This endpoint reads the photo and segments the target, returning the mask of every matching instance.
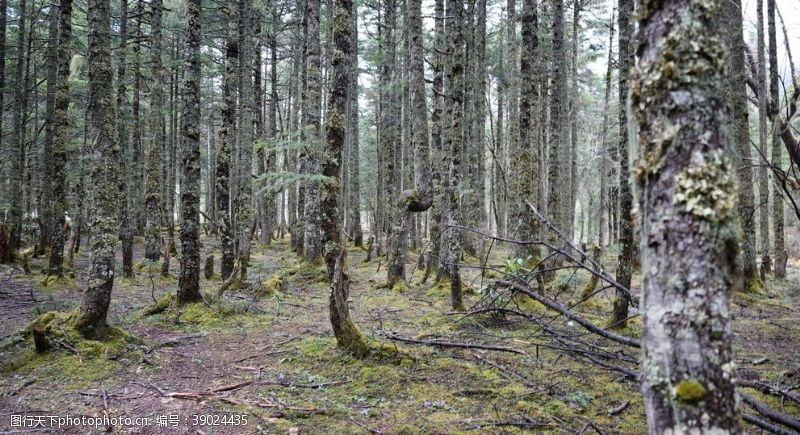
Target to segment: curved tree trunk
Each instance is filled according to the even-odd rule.
[[[727,154],[723,126],[725,50],[719,36],[721,28],[718,12],[724,1],[714,0],[702,4],[688,0],[644,0],[639,17],[638,52],[640,57],[638,78],[632,87],[632,105],[637,111],[640,153],[643,159],[638,181],[642,190],[644,282],[643,289],[644,330],[641,386],[650,433],[740,433],[735,397],[729,304],[731,292],[737,281],[738,222],[735,209],[736,193],[732,162]]]
[[[350,68],[348,64],[352,50],[352,15],[355,11],[352,0],[334,0],[333,22],[333,40],[334,44],[331,64],[332,74],[326,122],[327,152],[321,166],[322,175],[333,178],[334,182],[321,184],[320,196],[321,200],[323,244],[326,248],[324,256],[330,285],[329,307],[331,324],[339,347],[356,357],[366,356],[367,348],[362,335],[350,318],[348,305],[349,289],[349,278],[347,274],[347,252],[342,240],[339,215],[339,192],[338,181],[341,177],[342,150],[346,139],[346,126],[345,111],[350,89]]]

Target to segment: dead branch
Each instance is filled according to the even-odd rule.
[[[752,388],[760,392],[783,398],[788,399],[800,405],[800,395],[799,395],[788,390],[783,390],[761,381],[756,381],[740,380],[737,384],[743,387]]]
[[[478,349],[483,350],[505,352],[513,353],[523,355],[527,355],[527,353],[521,350],[508,347],[476,344],[450,342],[435,340],[417,340],[399,336],[390,332],[383,332],[382,335],[386,338],[390,340],[406,343],[413,344],[430,346],[434,347],[451,348]]]
[[[742,414],[743,419],[744,421],[767,431],[774,434],[785,435],[791,435],[792,433],[772,424],[762,420],[754,416],[747,414]]]
[[[743,401],[761,415],[792,429],[796,431],[800,431],[800,420],[786,414],[776,411],[745,393],[738,391],[739,394]]]

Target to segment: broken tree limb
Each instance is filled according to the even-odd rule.
[[[739,395],[743,401],[761,415],[792,429],[795,431],[800,431],[800,420],[786,414],[774,410],[747,394],[739,391]]]

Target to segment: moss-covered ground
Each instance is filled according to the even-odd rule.
[[[289,249],[288,240],[279,240],[266,247],[254,246],[249,282],[216,298],[219,276],[201,282],[207,301],[178,308],[174,305],[179,258],[173,256],[170,277],[160,277],[160,267],[138,267],[134,279],[121,278],[120,263],[108,322],[114,326],[108,342],[83,341],[67,329],[70,314],[79,304],[88,269],[88,254],[77,256],[74,277],[49,282],[40,275],[45,259],[31,258],[32,276],[10,268],[0,269],[3,321],[0,325],[0,429],[10,428],[10,414],[151,417],[150,427],[113,427],[116,432],[159,433],[522,433],[645,433],[644,411],[636,381],[563,353],[537,325],[514,317],[466,316],[449,309],[449,288],[420,282],[423,272],[415,267],[419,253],[409,253],[406,282],[392,289],[381,286],[385,279],[385,258],[365,263],[366,253],[350,245],[351,313],[371,348],[370,357],[358,361],[337,349],[328,321],[328,291],[322,267],[301,263]],[[800,348],[800,271],[791,263],[787,281],[767,280],[771,297],[747,294],[735,295],[733,311],[739,378],[798,385],[800,362],[794,352]],[[584,272],[563,271],[547,287],[548,294],[569,305],[577,303],[590,277]],[[416,340],[440,340],[511,347],[525,354],[472,349],[436,348],[389,341],[385,336],[389,333]],[[574,307],[576,311],[599,326],[606,323],[614,294],[609,289]],[[468,308],[478,302],[495,272],[481,274],[477,268],[462,268]],[[513,305],[564,330],[583,331],[530,299],[519,298]],[[194,415],[247,415],[247,426],[195,425]],[[54,341],[52,351],[36,354],[29,329],[38,322]],[[751,394],[788,413],[798,415],[800,409],[748,389]],[[158,415],[180,415],[178,428],[157,428]],[[641,320],[634,316],[622,334],[640,336]],[[493,252],[488,265],[502,270],[505,252]],[[613,252],[607,252],[606,266],[613,271]],[[465,257],[466,266],[477,266],[478,260]]]

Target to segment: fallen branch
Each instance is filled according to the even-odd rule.
[[[512,288],[536,300],[551,309],[560,313],[571,320],[579,324],[589,331],[621,344],[637,348],[641,346],[638,340],[611,332],[605,330],[601,328],[573,313],[569,309],[557,302],[549,299],[531,290],[526,283],[522,283],[514,281],[497,280],[496,284]]]
[[[436,340],[418,340],[402,337],[392,333],[385,332],[381,335],[390,340],[412,344],[431,346],[435,347],[450,348],[478,349],[491,351],[508,352],[523,355],[527,355],[527,353],[521,350],[509,347],[485,345],[478,344],[462,343],[448,342]]]
[[[741,380],[737,382],[739,386],[755,389],[760,392],[783,398],[788,399],[800,405],[800,395],[799,395],[788,390],[783,390],[761,381],[755,381]]]
[[[774,434],[783,435],[792,435],[792,433],[770,423],[764,421],[754,416],[747,414],[742,414],[743,419],[744,421],[767,431]]]
[[[350,382],[350,380],[343,380],[341,381],[324,382],[313,384],[298,384],[289,382],[275,381],[263,381],[258,383],[258,385],[275,385],[292,388],[298,388],[317,389],[325,387],[345,384]]]
[[[776,411],[743,392],[739,391],[739,394],[743,401],[760,414],[770,419],[796,431],[800,431],[800,421],[793,417]]]

